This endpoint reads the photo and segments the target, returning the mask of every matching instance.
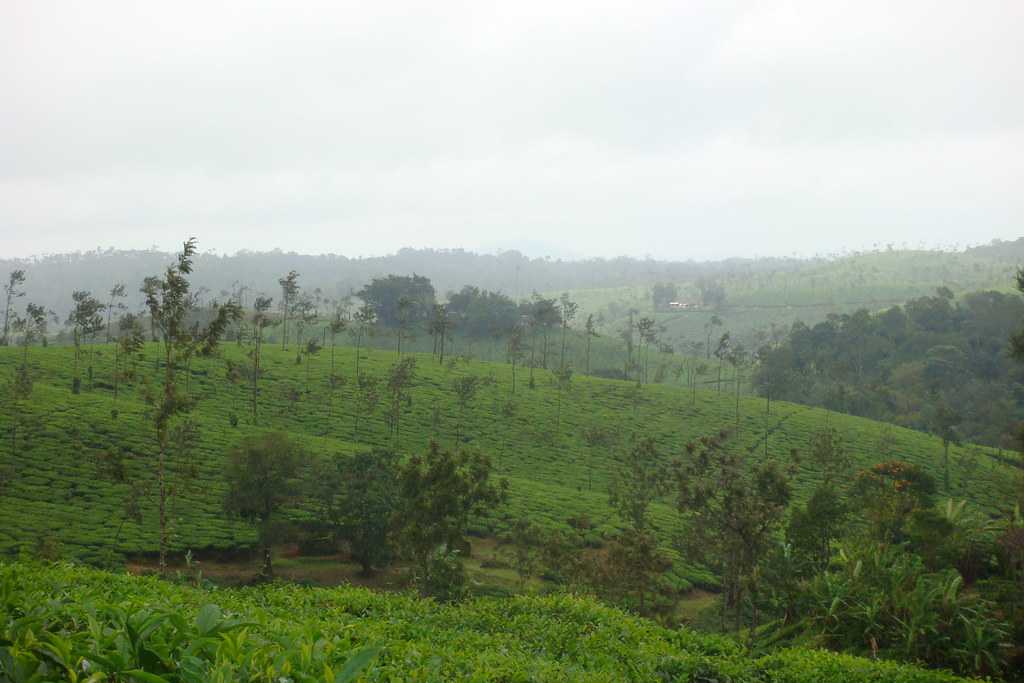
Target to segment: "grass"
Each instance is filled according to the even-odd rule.
[[[305,366],[296,364],[294,351],[266,348],[257,423],[249,415],[249,389],[245,380],[230,381],[228,360],[237,367],[247,363],[247,348],[226,344],[220,357],[192,362],[190,388],[197,401],[194,417],[200,433],[194,453],[171,452],[178,491],[172,511],[174,550],[230,550],[252,546],[256,535],[248,525],[228,519],[222,512],[224,454],[248,433],[271,428],[289,432],[318,457],[341,457],[371,446],[397,447],[403,453],[424,449],[431,438],[454,448],[457,432],[463,435],[463,445],[491,454],[501,475],[512,483],[509,505],[473,521],[475,536],[501,537],[518,516],[548,528],[566,528],[569,518],[588,518],[592,525],[586,541],[596,544],[620,524],[608,503],[607,488],[618,452],[589,452],[580,435],[587,426],[612,426],[622,436],[619,453],[634,434],[653,435],[665,463],[682,453],[685,442],[721,428],[736,429],[735,396],[699,389],[693,402],[690,391],[671,385],[646,385],[637,393],[635,384],[576,375],[564,396],[560,424],[556,432],[557,400],[559,399],[551,371],[535,370],[536,389],[527,388],[528,370],[517,370],[517,391],[511,394],[511,366],[475,361],[440,364],[428,354],[415,354],[418,366],[410,403],[402,413],[399,436],[389,433],[381,408],[363,419],[357,442],[353,433],[353,349],[337,348],[337,374],[348,381],[330,399],[326,381],[330,367],[330,349],[312,359],[308,392]],[[142,379],[155,376],[156,346],[147,347],[137,364],[137,377],[115,400],[110,386],[112,351],[109,345],[95,345],[93,388],[85,377],[81,394],[71,393],[74,349],[55,346],[31,349],[29,357],[35,384],[30,399],[4,403],[0,412],[0,467],[10,475],[0,494],[0,555],[36,554],[40,538],[64,555],[93,562],[117,562],[119,554],[153,553],[158,543],[152,427],[141,399]],[[921,465],[941,481],[941,444],[938,438],[880,423],[787,403],[774,403],[768,416],[763,399],[741,396],[738,429],[729,443],[752,459],[773,458],[787,463],[795,451],[806,451],[812,434],[827,423],[840,430],[859,468],[894,457]],[[1003,514],[1017,471],[998,460],[995,450],[965,445],[952,447],[952,494],[991,515]],[[140,502],[141,524],[127,514],[128,485],[100,475],[105,463],[122,458],[128,478],[151,486]],[[452,381],[465,373],[491,377],[462,416],[456,402]],[[653,509],[657,531],[666,544],[684,531],[669,499],[660,500]],[[396,360],[394,351],[363,350],[360,370],[382,377]],[[715,585],[715,577],[682,561],[680,589]],[[806,497],[821,477],[804,459],[793,482],[798,499]],[[15,349],[0,349],[0,377],[11,377],[20,356]],[[959,465],[973,456],[980,466],[972,470]],[[306,513],[298,508],[290,513],[300,519]]]

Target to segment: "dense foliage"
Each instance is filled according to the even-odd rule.
[[[1024,369],[1011,358],[1008,340],[1024,316],[1024,301],[1019,296],[991,291],[972,293],[957,301],[945,288],[932,296],[921,297],[874,314],[866,310],[832,317],[815,325],[795,324],[786,339],[777,348],[765,347],[754,381],[762,393],[786,400],[795,400],[941,434],[950,434],[952,439],[1016,448],[1016,439],[1024,409],[1019,390]]]
[[[66,565],[0,564],[0,678],[18,683],[34,680],[103,681],[112,675],[144,682],[313,681],[401,681],[467,680],[486,681],[706,681],[798,683],[834,682],[945,683],[961,680],[949,674],[809,649],[787,649],[764,656],[751,656],[729,639],[682,630],[669,630],[584,599],[570,596],[487,598],[450,606],[404,596],[380,594],[357,588],[313,589],[281,584],[238,590],[220,590],[186,587],[159,580],[106,573]]]

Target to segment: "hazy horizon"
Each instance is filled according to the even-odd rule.
[[[628,256],[675,260],[826,254],[902,244],[946,248],[1019,237],[1024,215],[1024,79],[1019,39],[1024,32],[1024,4],[1006,1],[972,5],[915,1],[900,3],[796,2],[772,7],[743,3],[469,3],[378,5],[370,3],[182,3],[159,9],[127,2],[9,2],[0,7],[0,85],[8,96],[0,126],[0,258],[107,248],[175,250],[186,236],[197,235],[202,249],[228,254],[243,249],[374,256],[411,248],[460,248],[485,254],[512,248],[531,256],[574,258]]]
[[[999,241],[1010,242],[1024,237],[996,238],[960,244],[940,245],[898,243],[874,244],[864,248],[840,248],[829,252],[774,254],[727,255],[719,257],[699,258],[660,256],[645,254],[586,255],[546,251],[541,243],[532,243],[519,247],[512,245],[499,246],[489,249],[474,249],[462,247],[404,246],[376,253],[357,254],[333,251],[314,252],[278,247],[263,249],[244,248],[230,251],[205,247],[200,237],[188,235],[196,238],[200,253],[222,257],[236,257],[248,253],[294,255],[305,257],[342,257],[350,259],[382,259],[395,256],[404,249],[444,251],[460,251],[483,256],[516,251],[528,259],[547,259],[573,262],[599,259],[608,260],[622,257],[640,260],[650,259],[659,262],[682,262],[711,263],[733,259],[792,259],[803,260],[840,258],[862,253],[877,252],[890,249],[901,251],[921,251],[955,253],[976,247],[989,245]],[[101,245],[67,251],[42,252],[23,255],[0,254],[0,261],[30,261],[58,255],[100,253],[108,251],[139,252],[156,251],[170,256],[180,252],[183,238],[172,244],[165,245],[153,244],[146,246]]]

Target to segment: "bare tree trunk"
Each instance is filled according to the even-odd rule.
[[[263,562],[260,575],[264,580],[269,580],[273,578],[272,555],[272,550],[270,544],[266,542],[262,544],[263,558]]]
[[[160,528],[159,537],[159,570],[161,574],[166,573],[167,563],[167,552],[168,542],[166,508],[166,482],[165,471],[166,449],[163,436],[157,435],[160,442],[158,465],[159,507],[159,524]]]

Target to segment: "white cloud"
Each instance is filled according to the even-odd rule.
[[[1018,37],[1024,32],[1024,7],[1017,3],[856,2],[744,3],[433,3],[379,4],[176,3],[154,13],[149,5],[124,2],[47,3],[23,1],[0,6],[0,85],[9,96],[0,119],[0,252],[24,254],[106,246],[175,245],[185,232],[220,250],[272,248],[369,254],[410,246],[482,246],[540,242],[583,255],[644,254],[673,258],[821,251],[882,241],[973,242],[1019,235],[1024,202],[1017,190],[1024,156],[1024,93]]]

